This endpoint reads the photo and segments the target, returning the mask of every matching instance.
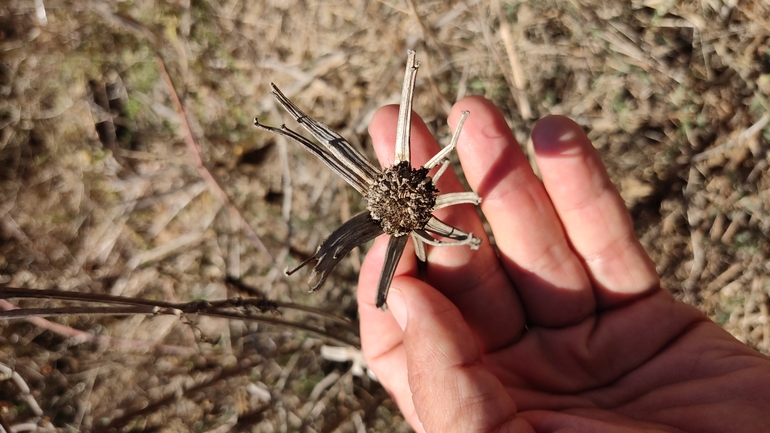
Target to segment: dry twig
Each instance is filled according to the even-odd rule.
[[[524,74],[517,52],[515,48],[511,29],[506,16],[501,7],[500,0],[493,0],[491,6],[494,13],[498,16],[500,28],[500,32],[506,51],[509,61],[512,77],[513,87],[511,90],[518,94],[513,96],[517,100],[521,116],[525,119],[530,119],[534,116],[525,90],[526,84],[526,80]]]
[[[357,336],[357,328],[345,320],[311,308],[289,303],[280,303],[264,299],[245,299],[239,298],[217,301],[195,301],[184,303],[178,303],[99,294],[52,290],[33,290],[2,286],[0,290],[0,298],[53,299],[67,301],[108,304],[108,306],[92,307],[73,306],[57,308],[21,308],[0,312],[0,319],[30,318],[69,315],[156,315],[160,314],[180,316],[190,314],[258,322],[310,332],[345,345],[360,347],[357,338],[351,340],[333,335],[324,329],[312,327],[301,323],[260,315],[266,312],[278,312],[279,307],[299,310],[333,320],[334,324]]]

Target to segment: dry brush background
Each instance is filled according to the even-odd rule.
[[[582,125],[599,149],[634,218],[637,233],[656,262],[666,289],[699,308],[740,340],[767,354],[770,349],[770,257],[770,152],[770,3],[758,0],[513,1],[296,0],[92,1],[6,0],[0,3],[0,285],[127,296],[171,302],[258,296],[315,307],[356,323],[355,286],[361,254],[350,254],[319,293],[307,294],[306,271],[285,278],[282,271],[307,257],[332,228],[362,208],[358,196],[306,151],[253,128],[254,116],[269,124],[291,123],[269,97],[269,82],[275,82],[302,108],[372,154],[365,127],[376,108],[398,100],[406,49],[416,49],[421,65],[414,108],[446,144],[446,116],[451,103],[465,95],[480,93],[501,107],[520,142],[525,144],[536,119],[550,113],[568,115]],[[374,380],[353,374],[353,362],[333,362],[320,356],[321,346],[333,343],[318,334],[253,322],[192,316],[107,315],[0,321],[0,363],[19,374],[0,383],[0,410],[5,428],[33,422],[63,431],[408,431],[394,404]],[[60,307],[59,301],[0,300],[0,307]],[[286,311],[279,317],[329,329],[323,321]],[[239,278],[250,290],[224,284],[227,277]]]

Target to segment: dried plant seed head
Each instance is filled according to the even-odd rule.
[[[411,166],[410,138],[411,134],[411,109],[418,64],[413,51],[409,51],[397,126],[394,165],[382,171],[372,164],[346,140],[327,126],[309,117],[293,103],[273,84],[272,94],[300,125],[313,135],[320,143],[315,142],[284,126],[277,128],[264,125],[255,120],[255,126],[266,131],[286,137],[300,144],[326,164],[353,187],[364,195],[367,209],[347,221],[335,230],[323,241],[314,255],[286,274],[291,274],[310,263],[314,263],[310,281],[313,290],[318,289],[343,257],[354,248],[386,232],[390,236],[378,285],[375,306],[384,308],[396,267],[409,239],[413,240],[416,254],[421,261],[426,261],[426,246],[468,245],[472,249],[478,249],[481,240],[432,216],[434,210],[460,204],[479,205],[480,199],[476,193],[459,192],[440,195],[434,184],[448,166],[447,155],[455,148],[464,121],[468,114],[464,112],[449,145],[433,157],[422,167],[414,170]],[[438,166],[433,178],[428,176],[429,172]],[[434,239],[433,234],[442,237],[447,240]]]
[[[380,175],[376,177],[364,195],[371,217],[378,222],[385,233],[394,236],[403,236],[415,230],[422,230],[430,218],[435,204],[438,191],[428,175],[428,169],[422,167],[418,169],[413,169],[408,161],[402,161],[382,171]]]

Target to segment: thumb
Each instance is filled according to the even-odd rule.
[[[502,384],[482,363],[481,352],[474,336],[456,306],[436,289],[417,279],[403,276],[394,279],[388,298],[388,306],[394,317],[404,331],[403,342],[407,360],[408,378],[415,410],[426,432],[490,432],[497,431],[520,432],[532,432],[532,428],[516,416],[516,406]]]

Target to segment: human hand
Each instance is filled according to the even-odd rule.
[[[385,313],[373,306],[387,239],[379,238],[367,255],[360,276],[358,295],[363,351],[369,366],[393,397],[414,430],[432,432],[630,432],[635,431],[770,432],[770,360],[739,342],[692,307],[675,300],[660,284],[653,264],[634,235],[631,219],[592,145],[579,126],[565,117],[553,116],[542,119],[531,133],[542,182],[535,176],[500,112],[487,100],[473,96],[457,102],[448,120],[453,128],[464,109],[470,111],[457,148],[468,183],[483,199],[481,207],[494,233],[497,253],[487,239],[475,209],[468,205],[436,211],[441,220],[485,239],[478,252],[462,247],[429,249],[426,282],[417,279],[417,266],[410,242],[393,279]],[[382,165],[392,165],[397,107],[386,106],[376,114],[369,128]],[[439,149],[421,119],[413,117],[412,150],[414,166],[420,166]],[[437,184],[442,193],[462,190],[459,180],[447,173]]]

